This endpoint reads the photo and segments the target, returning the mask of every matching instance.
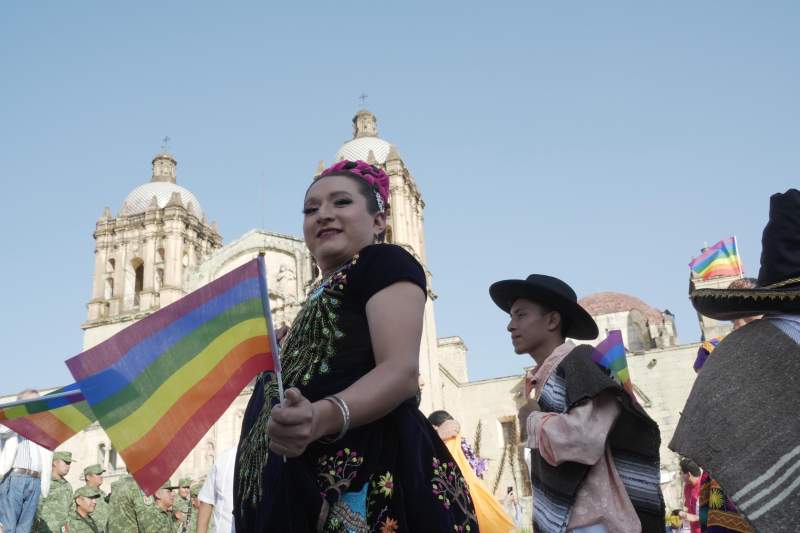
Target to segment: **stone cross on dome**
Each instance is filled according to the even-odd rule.
[[[359,98],[361,105],[362,108],[365,107],[366,100],[368,99],[368,95],[364,93],[362,93],[359,97]]]

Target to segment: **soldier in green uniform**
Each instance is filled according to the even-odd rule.
[[[155,492],[154,496],[155,504],[148,507],[139,521],[140,528],[143,533],[174,533],[178,531],[177,523],[171,511],[174,499],[174,495],[172,491],[175,487],[168,480]]]
[[[62,533],[71,509],[74,507],[73,492],[71,485],[65,478],[69,471],[72,460],[72,452],[58,451],[53,454],[52,473],[52,480],[48,495],[40,499],[32,532],[37,533]]]
[[[93,519],[93,515],[96,509],[96,505],[102,497],[102,493],[96,488],[87,485],[79,488],[75,492],[75,509],[71,511],[68,518],[66,531],[69,533],[104,533],[105,527],[99,524]]]
[[[183,533],[196,533],[197,531],[198,514],[199,504],[198,495],[202,487],[201,483],[191,486],[190,493],[190,499],[191,503],[187,517],[187,526]],[[209,528],[209,532],[213,532],[213,529]]]
[[[183,478],[179,480],[178,494],[173,503],[173,513],[176,519],[183,527],[182,531],[185,531],[187,520],[191,506],[190,497],[190,491],[192,482],[192,478]]]
[[[141,527],[141,523],[146,510],[154,505],[154,498],[145,496],[132,476],[128,474],[111,484],[111,493],[109,501],[110,513],[108,521],[108,533],[151,533]]]
[[[109,515],[110,509],[108,501],[108,497],[100,487],[103,483],[103,479],[102,475],[105,471],[100,464],[96,464],[84,468],[84,475],[86,486],[97,490],[100,495],[96,501],[96,506],[91,515],[96,525],[97,524],[101,531],[105,531]]]

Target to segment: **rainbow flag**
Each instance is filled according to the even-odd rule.
[[[623,342],[622,335],[620,330],[611,330],[608,334],[607,338],[596,346],[592,358],[594,362],[610,371],[612,375],[634,399],[633,388],[627,364],[625,348]]]
[[[72,384],[26,403],[0,409],[0,423],[8,427],[17,433],[46,448],[53,450],[73,436],[93,423],[95,419],[77,384]],[[49,397],[63,392],[69,394],[55,398]]]
[[[266,276],[263,256],[253,260],[134,324],[102,343],[68,360],[67,364],[95,415],[141,488],[150,495],[171,476],[183,460],[249,382],[262,372],[276,368],[273,356],[276,352],[267,295]]]
[[[694,276],[706,280],[715,277],[730,276],[741,275],[743,271],[739,255],[735,237],[730,237],[720,241],[712,246],[704,250],[701,255],[693,259],[689,264]]]

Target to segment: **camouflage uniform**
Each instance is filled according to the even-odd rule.
[[[73,492],[72,488],[69,482],[62,478],[57,479],[53,478],[47,497],[40,499],[39,502],[33,529],[33,533],[62,533],[63,529],[66,524],[69,514],[74,507]]]
[[[108,495],[99,487],[93,490],[100,494],[96,501],[96,505],[95,509],[91,514],[92,518],[101,531],[104,531],[106,528],[110,511],[109,500]],[[86,480],[86,487],[90,487],[89,480],[92,475],[102,476],[105,472],[101,464],[93,464],[84,469],[84,476]],[[77,490],[76,495],[77,498]]]
[[[146,497],[131,475],[127,475],[111,485],[112,490],[109,505],[109,516],[107,527],[109,533],[151,533],[139,526],[146,509],[154,505],[152,497]]]
[[[67,523],[67,527],[66,531],[69,533],[103,533],[105,528],[96,523],[91,514],[85,517],[81,515],[77,505],[77,501],[80,497],[91,498],[97,503],[100,498],[102,493],[96,488],[88,486],[84,486],[75,491],[74,495],[76,502],[76,508],[70,512]]]
[[[110,511],[110,505],[108,502],[109,496],[104,493],[101,489],[97,489],[101,495],[97,500],[96,509],[90,514],[95,523],[99,526],[101,531],[105,530],[109,519]]]
[[[70,533],[102,533],[105,531],[104,527],[100,526],[93,519],[91,514],[85,518],[80,515],[76,510],[71,512],[67,522],[67,531]]]
[[[183,513],[188,516],[192,507],[190,499],[186,498],[176,495],[172,508],[173,514],[178,513]]]
[[[143,516],[140,520],[141,531],[145,533],[173,533],[177,532],[177,523],[172,512],[163,510],[156,505],[150,505],[146,510]]]

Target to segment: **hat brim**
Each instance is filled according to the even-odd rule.
[[[716,320],[733,320],[745,317],[775,313],[800,313],[800,288],[792,287],[785,289],[766,289],[762,288],[744,289],[695,289],[690,294],[690,299],[694,307],[700,314]]]
[[[598,337],[599,331],[596,323],[586,310],[576,302],[569,299],[545,286],[526,280],[503,280],[492,284],[489,290],[491,298],[499,308],[508,313],[515,301],[521,298],[527,299],[550,307],[562,314],[569,324],[566,333],[567,337],[579,340],[592,340]]]

